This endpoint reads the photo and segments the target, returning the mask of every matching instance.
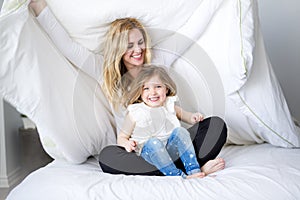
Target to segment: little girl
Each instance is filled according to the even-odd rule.
[[[176,92],[176,86],[174,82],[162,67],[152,66],[148,66],[142,68],[137,77],[135,78],[130,86],[130,90],[127,95],[123,97],[123,103],[128,111],[122,128],[117,141],[119,145],[124,147],[129,152],[134,151],[148,162],[158,168],[165,176],[181,176],[185,178],[205,177],[205,173],[200,171],[200,167],[197,161],[194,148],[189,133],[185,128],[181,127],[178,118],[189,124],[193,124],[203,120],[203,115],[199,113],[192,113],[185,111],[174,103],[177,101]],[[179,156],[186,170],[186,174],[175,166],[174,162]]]

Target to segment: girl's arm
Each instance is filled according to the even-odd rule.
[[[71,39],[69,35],[55,17],[49,8],[44,0],[36,1],[32,0],[29,5],[32,9],[37,17],[36,18],[39,23],[48,35],[52,41],[62,54],[73,64],[97,80],[101,77],[102,67],[102,61],[103,59],[101,55],[97,55],[90,51],[86,48]]]
[[[136,142],[132,140],[129,140],[130,136],[127,135],[121,131],[118,136],[117,140],[117,144],[120,146],[124,147],[128,153],[129,152],[135,151],[136,147]]]
[[[176,115],[178,118],[179,119],[185,122],[186,123],[191,124],[195,124],[195,123],[203,120],[204,118],[204,116],[200,113],[196,112],[198,113],[193,113],[186,111],[180,107],[176,105],[175,104],[175,109]]]
[[[129,152],[133,151],[136,149],[136,145],[137,145],[135,141],[129,139],[134,129],[135,125],[135,123],[131,118],[129,114],[127,114],[124,121],[123,125],[119,134],[118,135],[117,140],[117,144],[120,146],[124,147],[128,153]]]

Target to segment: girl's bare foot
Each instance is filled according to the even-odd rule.
[[[189,179],[192,178],[201,178],[205,177],[205,173],[203,172],[199,172],[191,175],[189,175],[185,178]]]
[[[225,168],[225,163],[224,159],[221,158],[217,158],[213,160],[210,160],[201,167],[201,171],[203,172],[207,175],[208,175],[217,171],[221,170]]]

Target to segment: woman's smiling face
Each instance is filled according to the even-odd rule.
[[[140,30],[135,28],[129,31],[128,40],[128,45],[126,53],[122,56],[123,62],[127,69],[129,71],[135,68],[139,67],[144,64],[145,48],[145,43],[144,38]]]

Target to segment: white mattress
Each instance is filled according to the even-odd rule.
[[[173,199],[240,199],[300,199],[300,149],[286,149],[272,146],[268,144],[257,144],[246,146],[225,146],[221,152],[220,156],[225,158],[227,164],[225,169],[202,179],[195,179],[185,180],[180,177],[162,177],[136,176],[114,175],[103,173],[95,159],[90,159],[82,165],[74,165],[59,161],[55,161],[31,174],[9,194],[7,200],[24,200],[28,199],[32,200],[63,199],[103,199],[107,200],[120,199],[124,200],[129,199]]]

